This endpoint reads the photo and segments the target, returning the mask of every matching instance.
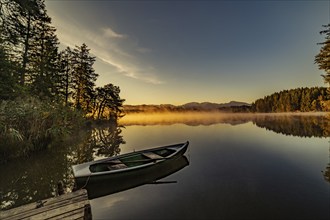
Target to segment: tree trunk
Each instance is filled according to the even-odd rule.
[[[30,38],[31,20],[31,16],[30,13],[28,13],[27,28],[26,36],[25,37],[24,46],[23,61],[21,73],[20,78],[20,84],[23,85],[25,84],[25,80],[26,68],[28,61],[29,42]]]

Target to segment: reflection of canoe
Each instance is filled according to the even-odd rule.
[[[88,183],[99,182],[103,181],[109,178],[125,175],[129,175],[136,172],[136,171],[160,164],[167,160],[175,158],[183,155],[187,149],[189,142],[183,143],[144,150],[125,154],[114,157],[99,160],[76,165],[72,166],[74,175],[76,182],[78,188],[82,187]]]
[[[189,163],[185,156],[178,157],[172,158],[160,163],[158,163],[153,166],[145,167],[147,168],[137,170],[129,175],[121,175],[111,176],[105,180],[96,182],[89,182],[85,187],[87,190],[89,199],[92,199],[108,195],[126,190],[140,186],[146,184],[176,183],[173,181],[161,181],[160,179],[164,178],[186,167]]]

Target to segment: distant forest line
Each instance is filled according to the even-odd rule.
[[[132,113],[155,112],[185,112],[189,111],[198,112],[204,111],[208,112],[211,111],[236,113],[249,112],[268,113],[291,112],[330,112],[330,99],[326,87],[313,87],[311,88],[299,88],[280,91],[282,92],[276,92],[263,98],[258,99],[251,104],[242,102],[232,102],[221,104],[205,102],[203,103],[189,103],[177,106],[169,104],[153,105],[124,105],[124,112],[127,114]]]
[[[314,87],[310,88],[301,88],[286,90],[280,92],[276,92],[271,95],[265,97],[257,100],[252,104],[251,109],[254,112],[299,112],[322,111],[326,112],[330,111],[330,106],[329,104],[330,100],[329,95],[327,92],[328,88],[322,87]]]

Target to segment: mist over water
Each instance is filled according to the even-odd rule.
[[[274,117],[300,117],[304,116],[311,117],[325,117],[328,113],[320,112],[298,113],[232,113],[210,112],[149,112],[147,113],[131,113],[126,115],[118,121],[119,123],[125,126],[132,125],[167,125],[179,123],[179,124],[196,125],[207,125],[221,123],[232,123],[234,124],[240,122],[245,123],[254,119],[262,119]]]

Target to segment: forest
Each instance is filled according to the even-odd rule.
[[[251,110],[254,112],[266,112],[264,113],[273,112],[299,112],[322,111],[330,111],[329,99],[329,95],[327,92],[327,88],[321,87],[315,87],[311,88],[301,88],[286,90],[280,91],[282,92],[277,92],[263,98],[259,99],[252,103]]]
[[[110,83],[98,88],[95,83],[98,76],[93,67],[96,58],[92,54],[86,44],[77,45],[73,48],[68,47],[61,51],[59,47],[60,43],[56,35],[56,29],[52,26],[51,19],[47,14],[44,0],[0,0],[0,125],[0,155],[5,157],[4,148],[8,148],[15,143],[20,142],[23,150],[23,154],[46,146],[53,140],[73,131],[77,127],[86,123],[86,120],[115,120],[122,115],[122,107],[124,100],[120,98],[120,88]]]

